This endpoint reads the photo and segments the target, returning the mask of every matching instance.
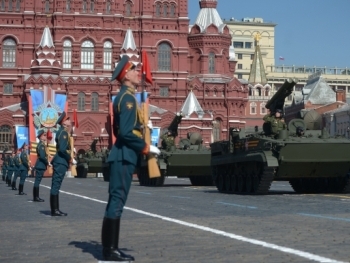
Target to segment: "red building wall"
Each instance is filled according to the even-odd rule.
[[[209,28],[208,35],[198,34],[194,31],[188,35],[189,21],[186,0],[170,1],[166,4],[175,4],[175,12],[172,18],[170,13],[157,15],[157,4],[164,4],[164,1],[143,0],[125,1],[95,1],[93,11],[89,0],[85,11],[83,7],[83,1],[71,1],[70,11],[67,11],[66,1],[61,0],[39,1],[21,1],[19,9],[8,10],[8,1],[4,10],[0,10],[0,43],[10,38],[16,42],[16,67],[7,68],[3,66],[4,45],[0,45],[0,113],[12,114],[12,118],[0,118],[0,127],[5,124],[12,126],[22,123],[28,124],[28,111],[25,107],[30,89],[38,89],[46,86],[68,95],[69,115],[78,107],[78,92],[85,92],[85,111],[78,111],[79,126],[74,132],[76,150],[87,149],[94,138],[99,138],[98,148],[110,146],[109,135],[111,131],[108,118],[108,105],[110,98],[118,92],[118,83],[109,81],[115,64],[125,51],[121,50],[127,29],[132,29],[138,53],[143,49],[148,53],[154,81],[153,86],[148,88],[151,93],[150,103],[174,113],[178,112],[192,87],[204,110],[213,112],[213,119],[220,119],[222,133],[219,139],[225,139],[229,125],[240,126],[244,125],[244,110],[247,99],[247,88],[237,80],[232,78],[235,65],[229,64],[229,52],[230,38],[228,30],[221,35],[214,26]],[[63,42],[68,38],[72,43],[72,65],[70,69],[60,68],[59,70],[48,67],[41,72],[36,72],[31,68],[45,27],[49,27],[54,43],[55,59],[61,63],[63,59]],[[94,43],[94,70],[81,69],[81,45],[86,39]],[[158,71],[158,62],[159,46],[162,42],[171,46],[171,71]],[[208,81],[204,83],[199,81],[207,72],[207,55],[210,50],[216,53],[216,74],[211,77],[218,79],[225,78],[226,82],[219,83]],[[103,69],[103,43],[107,40],[112,42],[112,69]],[[208,121],[197,121],[196,125],[204,129],[199,129],[210,142],[210,132]],[[91,111],[91,95],[94,91],[99,94],[99,111]],[[170,123],[169,119],[160,117],[153,125],[165,128]],[[13,94],[4,94],[4,86],[9,83],[13,84]],[[169,87],[169,95],[164,97],[160,93],[160,87]],[[22,102],[23,106],[12,107]],[[109,2],[110,12],[106,11]],[[195,47],[199,42],[202,47]]]

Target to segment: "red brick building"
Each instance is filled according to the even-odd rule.
[[[109,81],[112,71],[122,55],[128,55],[135,63],[140,62],[140,53],[142,49],[147,51],[153,75],[153,85],[146,88],[151,93],[150,102],[154,106],[150,116],[154,126],[166,128],[176,112],[180,110],[189,93],[193,92],[204,112],[204,116],[194,112],[182,121],[180,136],[184,136],[189,130],[201,132],[206,145],[214,140],[226,139],[228,126],[241,127],[245,125],[244,113],[248,95],[247,87],[234,78],[235,62],[229,29],[222,21],[216,9],[217,0],[199,0],[199,15],[194,25],[190,29],[187,6],[187,0],[127,0],[123,1],[105,0],[90,0],[72,1],[64,0],[22,1],[10,1],[0,0],[0,115],[0,151],[6,143],[14,146],[14,125],[32,125],[28,109],[28,98],[31,88],[50,92],[67,94],[68,114],[72,116],[74,108],[78,111],[79,127],[74,130],[75,144],[76,149],[87,149],[94,138],[98,139],[97,148],[110,146],[109,101],[118,91],[118,83]]]

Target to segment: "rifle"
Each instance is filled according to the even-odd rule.
[[[143,62],[142,69],[142,90],[141,99],[142,105],[141,109],[143,113],[144,139],[146,143],[146,144],[151,145],[151,137],[150,130],[148,126],[149,113],[148,112],[148,107],[145,88],[146,84],[145,85],[146,79],[146,72],[143,71],[149,69],[148,61],[147,59],[147,55],[145,51],[142,51],[142,64]],[[161,176],[161,175],[157,161],[156,157],[152,154],[150,152],[147,156],[149,178],[156,178]]]

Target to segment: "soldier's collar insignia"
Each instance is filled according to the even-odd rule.
[[[128,110],[131,110],[134,106],[135,105],[131,102],[126,102],[126,106]]]

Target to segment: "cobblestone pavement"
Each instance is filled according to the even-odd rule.
[[[298,195],[293,192],[287,182],[274,183],[269,195],[263,196],[252,196],[221,194],[213,187],[192,187],[187,179],[167,178],[165,187],[140,187],[137,182],[133,182],[126,208],[122,217],[120,243],[122,249],[136,258],[136,262],[144,263],[195,262],[205,263],[258,262],[350,262],[350,257],[348,236],[350,231],[350,195]],[[50,217],[49,196],[50,178],[43,178],[40,195],[45,200],[44,204],[31,202],[32,196],[33,178],[28,178],[24,187],[25,196],[19,196],[17,191],[10,190],[2,180],[0,184],[0,262],[36,262],[74,262],[96,263],[102,260],[100,239],[102,220],[108,196],[108,183],[101,178],[65,178],[60,192],[60,210],[69,213],[67,217]]]

